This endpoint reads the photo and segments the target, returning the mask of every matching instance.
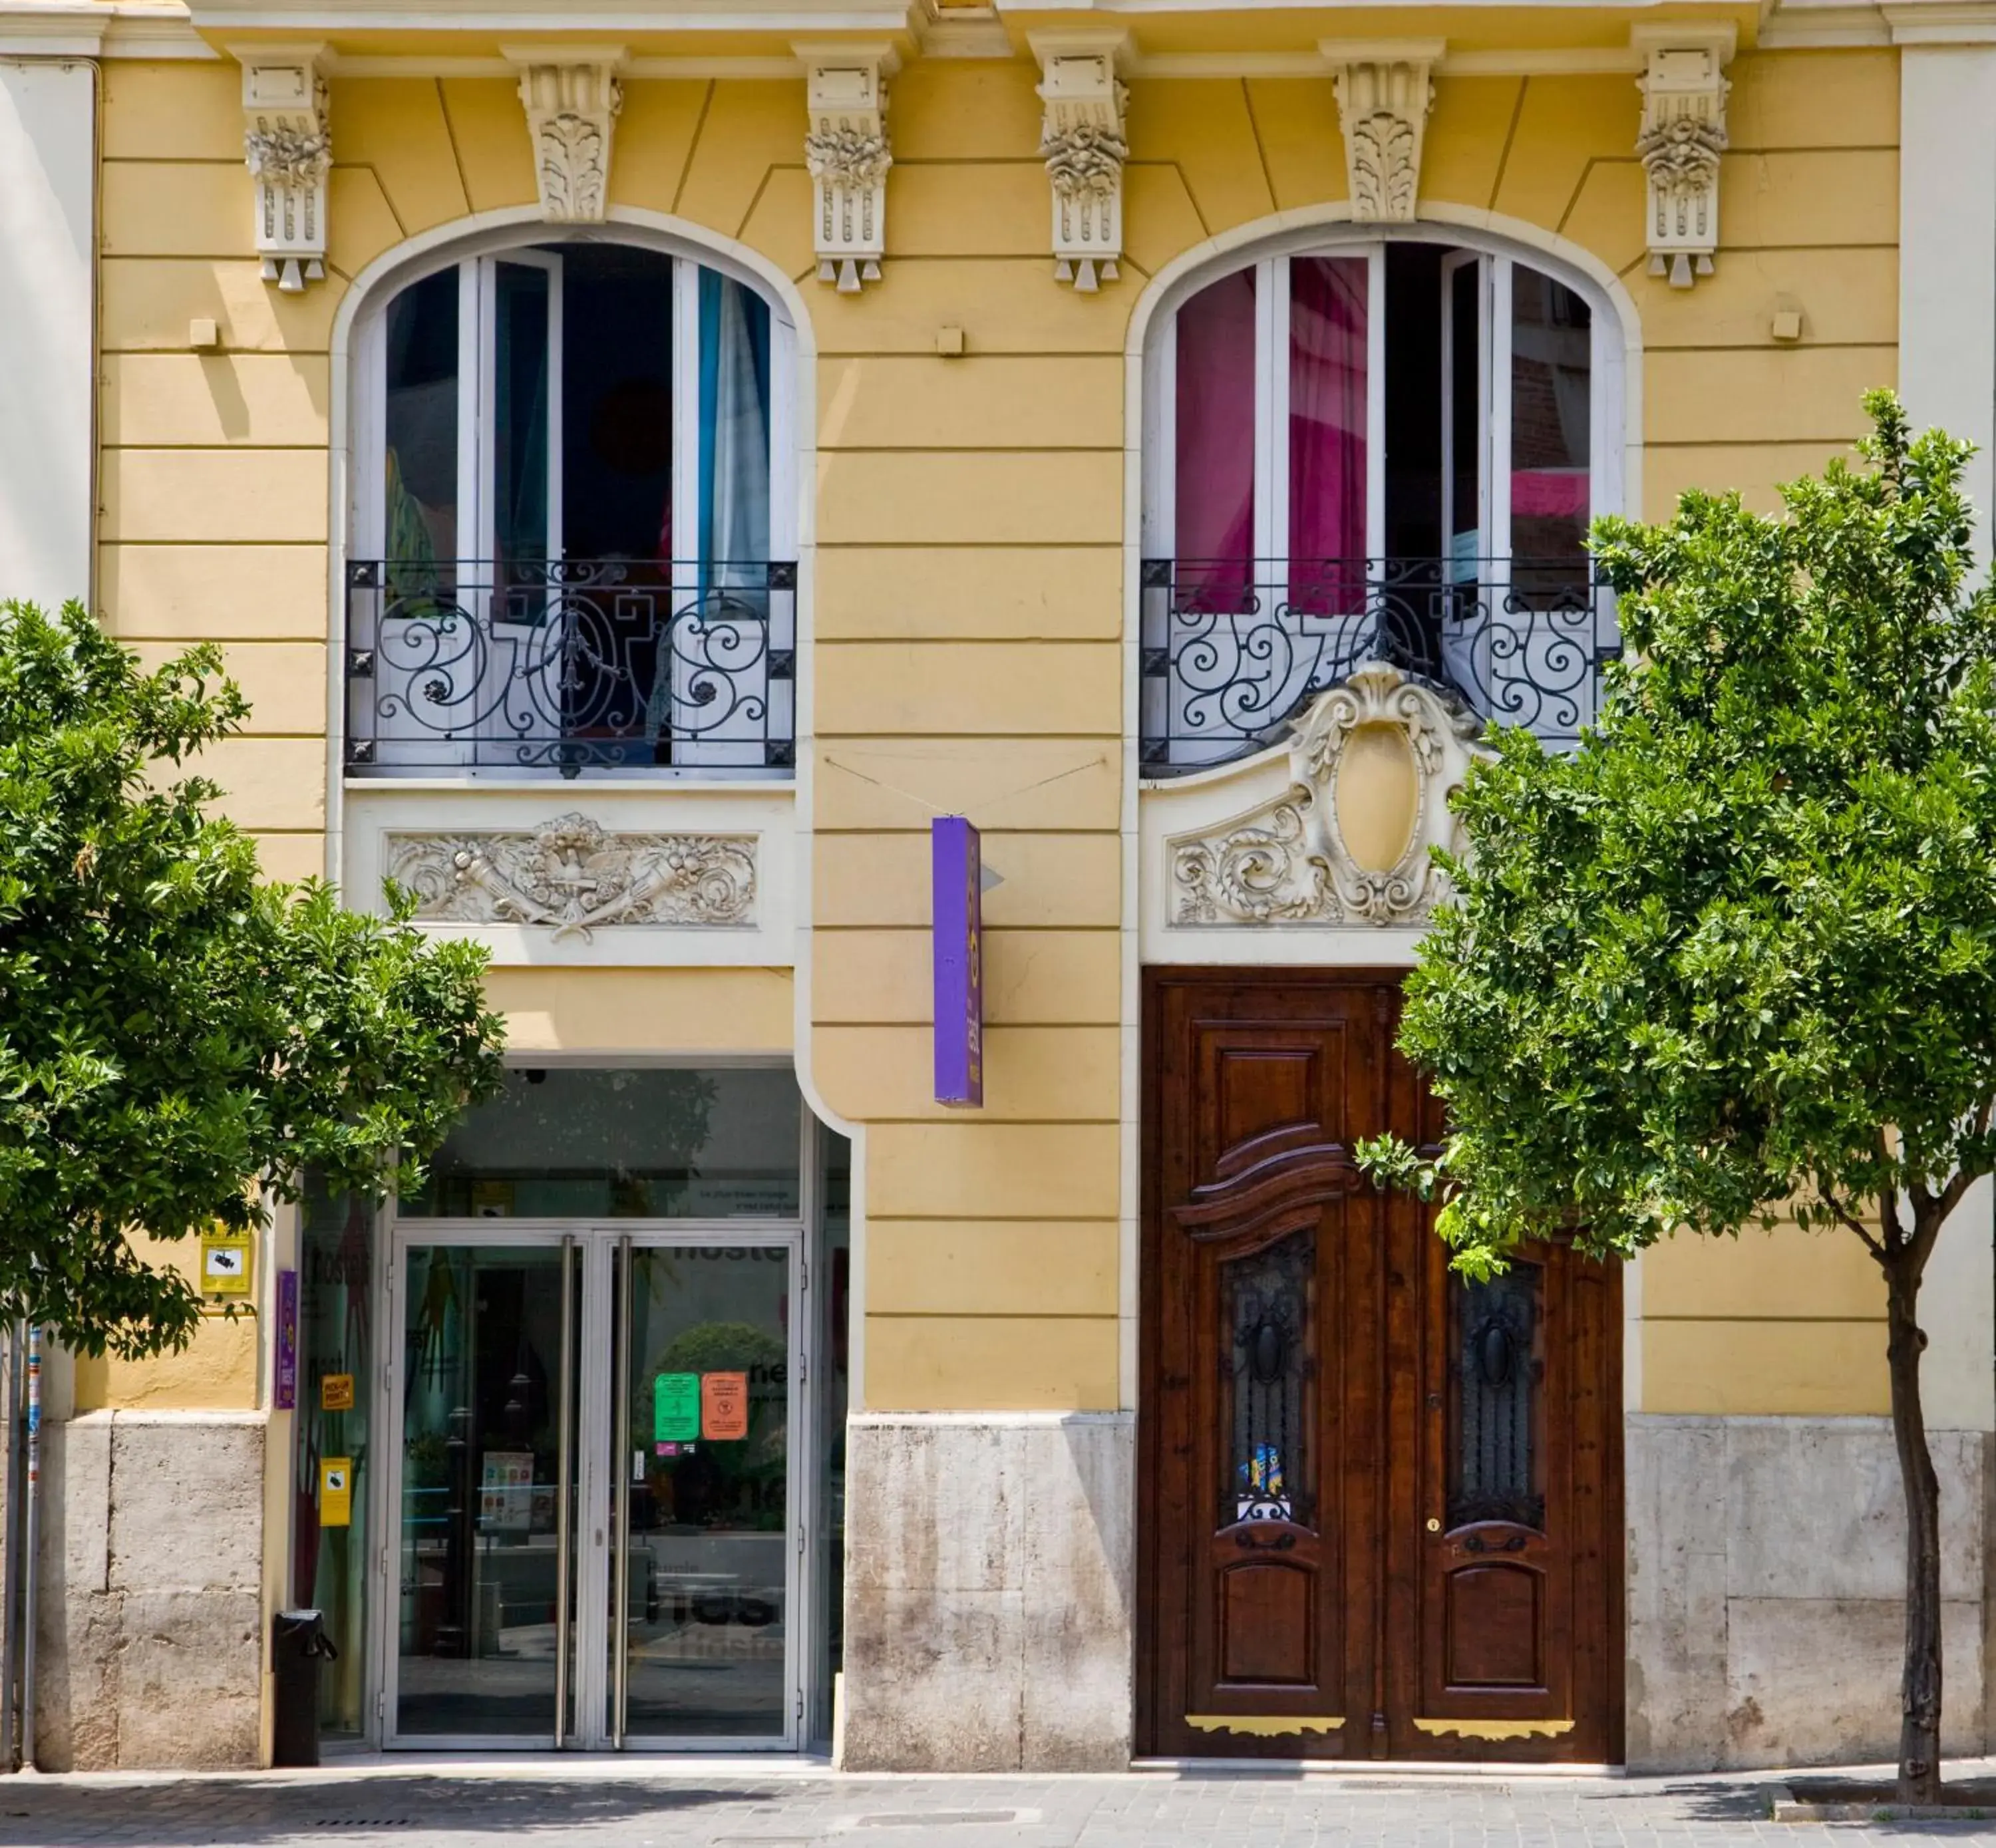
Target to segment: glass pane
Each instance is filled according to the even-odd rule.
[[[1368,262],[1363,258],[1298,257],[1291,262],[1289,458],[1290,599],[1295,608],[1315,614],[1347,614],[1363,609],[1365,602],[1368,487],[1367,428]]]
[[[291,1595],[294,1603],[321,1610],[339,1656],[322,1663],[320,1677],[320,1730],[329,1736],[355,1736],[365,1731],[368,1532],[374,1462],[371,1444],[374,1358],[370,1306],[375,1218],[373,1211],[352,1196],[327,1194],[315,1177],[309,1177],[300,1213],[296,1497]],[[327,1461],[337,1475],[343,1467],[349,1492],[343,1508],[336,1497],[321,1506]]]
[[[403,1486],[399,1523],[400,1589],[397,1729],[403,1735],[552,1736],[556,1678],[561,1252],[558,1247],[518,1249],[413,1247],[408,1253],[405,1282]]]
[[[1314,1421],[1312,1391],[1316,1373],[1314,1354],[1315,1230],[1305,1228],[1248,1257],[1221,1265],[1220,1307],[1223,1328],[1225,1437],[1220,1526],[1273,1519],[1313,1525]]]
[[[1177,580],[1180,605],[1193,610],[1231,611],[1245,608],[1250,595],[1254,522],[1256,336],[1255,271],[1250,267],[1221,279],[1189,298],[1179,311],[1176,325],[1175,556],[1179,562]]]
[[[614,560],[630,568],[611,581],[651,589],[665,580],[641,566],[670,559],[673,428],[672,260],[658,253],[614,245],[569,245],[563,252],[563,521],[565,558],[571,561]],[[621,602],[608,614],[622,618]]]
[[[1451,1529],[1478,1522],[1499,1521],[1534,1529],[1543,1526],[1541,1389],[1544,1372],[1540,1266],[1517,1261],[1508,1272],[1482,1283],[1451,1275],[1453,1406],[1448,1523]]]
[[[549,432],[550,275],[541,268],[502,262],[494,265],[495,369],[494,509],[495,565],[545,563],[549,554]]]
[[[1479,576],[1475,562],[1485,551],[1482,528],[1480,469],[1482,408],[1480,377],[1481,304],[1485,266],[1472,261],[1450,273],[1449,417],[1451,446],[1449,530],[1446,538],[1454,577],[1467,581]]]
[[[459,271],[454,266],[404,288],[388,305],[385,330],[385,466],[382,554],[390,562],[389,589],[397,597],[416,596],[435,587],[435,561],[452,561],[458,556]]]
[[[632,1339],[625,1380],[632,1451],[626,1461],[631,1510],[625,1633],[629,1652],[625,1732],[634,1737],[780,1736],[786,1722],[786,1568],[795,1549],[787,1519],[789,1254],[778,1247],[639,1249],[632,1254]]]
[[[1511,495],[1512,554],[1515,559],[1578,564],[1583,557],[1590,510],[1591,316],[1585,301],[1565,286],[1519,263],[1513,268]]]
[[[509,1069],[500,1096],[462,1119],[432,1161],[425,1189],[400,1205],[402,1217],[796,1217],[800,1213],[800,1099],[793,1074],[775,1068],[610,1070],[556,1067]]]

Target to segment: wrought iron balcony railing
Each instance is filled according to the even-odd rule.
[[[794,762],[795,563],[666,563],[628,559],[353,562],[348,567],[347,769],[356,776],[548,770],[572,776],[589,771],[669,770],[714,774],[788,769]]]
[[[1280,740],[1288,721],[1315,694],[1339,684],[1367,660],[1384,660],[1457,699],[1478,716],[1532,729],[1550,748],[1571,748],[1598,708],[1601,668],[1621,652],[1610,593],[1586,559],[1393,558],[1320,560],[1144,561],[1141,580],[1141,763],[1144,775],[1164,777],[1224,763]]]

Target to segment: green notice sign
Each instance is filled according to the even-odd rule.
[[[692,1442],[700,1437],[700,1376],[695,1373],[662,1373],[656,1378],[654,1398],[655,1440],[659,1442]]]

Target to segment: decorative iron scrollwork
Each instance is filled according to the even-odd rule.
[[[669,564],[630,560],[435,561],[356,560],[349,566],[349,623],[347,667],[349,766],[380,773],[480,767],[579,772],[656,767],[726,771],[787,767],[793,758],[795,563]]]
[[[1599,709],[1601,668],[1621,652],[1611,595],[1586,559],[1389,558],[1251,561],[1144,560],[1141,568],[1141,766],[1146,776],[1170,776],[1230,761],[1277,742],[1286,722],[1319,693],[1344,683],[1364,662],[1380,662],[1460,702],[1479,718],[1530,728],[1551,748],[1569,748]]]

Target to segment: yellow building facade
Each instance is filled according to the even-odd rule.
[[[1859,1246],[1788,1231],[1721,1248],[1667,1244],[1616,1278],[1548,1262],[1501,1301],[1444,1278],[1419,1227],[1335,1178],[1351,1137],[1428,1109],[1387,1051],[1395,988],[1434,897],[1423,869],[1483,715],[1571,740],[1618,632],[1577,549],[1590,514],[1667,515],[1685,487],[1738,487],[1757,506],[1853,441],[1869,386],[1988,445],[1996,354],[1996,40],[1965,5],[930,7],[374,9],[326,0],[29,0],[0,19],[0,256],[39,313],[0,333],[12,452],[0,464],[0,590],[89,601],[146,659],[219,640],[255,714],[209,766],[275,877],[329,876],[361,907],[398,880],[428,927],[487,942],[513,1069],[506,1094],[454,1137],[422,1201],[284,1211],[257,1259],[255,1320],[214,1323],[172,1360],[52,1369],[37,1744],[48,1767],[268,1763],[277,1729],[272,1614],[321,1607],[341,1653],[320,1678],[328,1745],[832,1750],[852,1768],[1093,1768],[1198,1756],[1540,1759],[1675,1768],[1878,1756],[1896,1734],[1901,1571],[1879,1281]],[[1951,1228],[1930,1288],[1929,1420],[1943,1479],[1950,1744],[1986,1749],[1984,1502],[1996,1409],[1987,1189]],[[966,816],[981,840],[982,1103],[936,1102],[933,819]]]

